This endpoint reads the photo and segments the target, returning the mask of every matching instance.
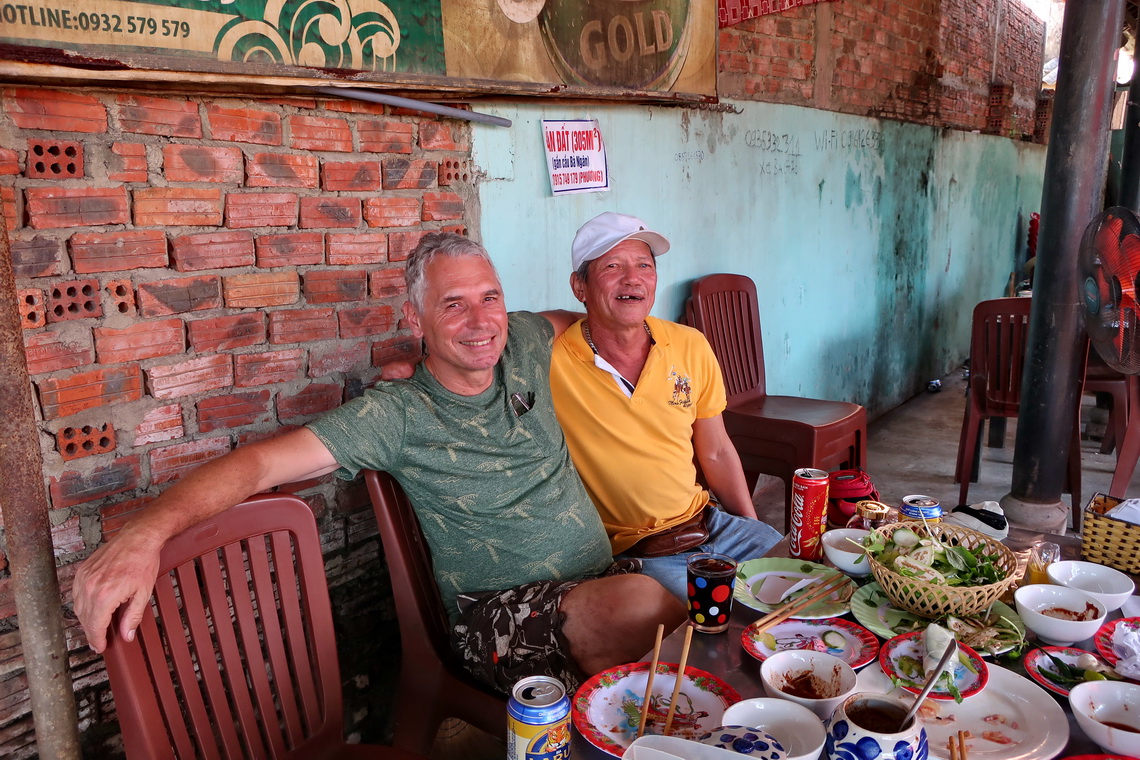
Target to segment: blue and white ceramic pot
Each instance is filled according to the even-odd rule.
[[[827,732],[825,747],[827,760],[928,760],[928,736],[917,716],[900,730],[896,730],[899,722],[909,708],[908,704],[897,698],[880,694],[856,693],[842,702],[825,724]]]

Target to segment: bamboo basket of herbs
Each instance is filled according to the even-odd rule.
[[[880,527],[876,531],[887,540],[900,528],[907,528],[922,538],[932,537],[943,544],[968,549],[974,556],[989,555],[998,571],[1005,574],[1000,580],[981,585],[952,586],[905,576],[887,567],[868,552],[867,557],[874,577],[894,605],[923,617],[937,619],[950,615],[959,616],[975,615],[987,609],[1004,595],[1017,581],[1017,559],[1013,552],[998,541],[977,531],[951,524],[907,521]]]

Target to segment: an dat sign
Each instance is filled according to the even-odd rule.
[[[604,144],[596,119],[583,119],[566,121],[543,120],[544,143],[552,192],[555,196],[572,193],[608,191],[608,174]]]

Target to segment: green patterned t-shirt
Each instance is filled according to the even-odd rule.
[[[452,619],[457,613],[455,598],[460,593],[505,589],[536,580],[581,578],[600,574],[612,561],[605,529],[571,462],[551,401],[549,374],[553,329],[544,317],[520,311],[509,316],[508,339],[491,387],[477,396],[461,396],[444,389],[421,362],[411,380],[382,383],[308,425],[342,465],[336,474],[346,479],[367,468],[388,471],[400,482],[416,511],[432,552],[436,580]],[[512,411],[509,396],[517,393],[533,397],[533,408],[519,417]]]

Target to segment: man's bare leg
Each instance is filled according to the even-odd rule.
[[[599,578],[581,583],[566,594],[559,609],[565,616],[562,631],[569,644],[571,656],[586,676],[623,664],[636,661],[653,648],[657,624],[664,624],[666,636],[686,619],[686,608],[656,580],[640,574],[631,574]]]

